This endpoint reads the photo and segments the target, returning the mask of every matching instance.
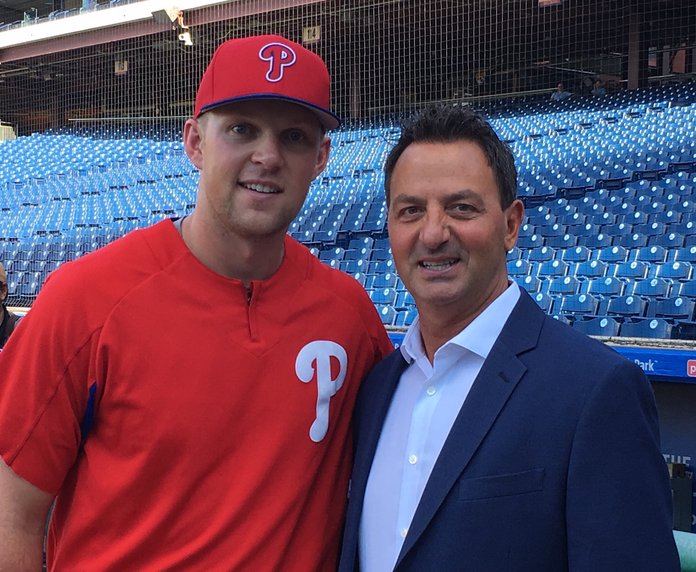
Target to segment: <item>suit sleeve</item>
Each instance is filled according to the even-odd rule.
[[[679,572],[680,564],[672,533],[672,501],[666,464],[661,454],[657,414],[652,388],[641,369],[627,361],[614,366],[597,384],[589,396],[579,420],[573,443],[569,465],[566,504],[569,570],[573,572],[599,572],[621,570],[636,572]]]

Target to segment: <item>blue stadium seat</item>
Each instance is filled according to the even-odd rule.
[[[677,249],[674,253],[674,260],[679,261],[688,262],[693,264],[696,263],[696,245],[692,246],[684,247]]]
[[[11,262],[13,262],[11,267],[13,272],[18,273],[23,273],[29,270],[29,266],[30,262],[28,259],[22,258],[16,258]]]
[[[345,260],[341,261],[340,266],[341,270],[350,274],[358,272],[366,273],[367,268],[368,264],[366,260],[358,259],[353,259],[349,260]]]
[[[409,312],[408,310],[397,310],[395,319],[393,325],[397,327],[406,327],[406,322]]]
[[[573,274],[579,278],[599,278],[607,275],[608,263],[598,260],[590,260],[583,262],[577,263],[574,268]]]
[[[602,229],[606,227],[591,223],[585,223],[587,224],[577,227],[572,227],[572,232],[576,237],[583,238],[594,236],[600,233]]]
[[[388,288],[382,288],[374,289],[369,292],[368,293],[373,302],[377,305],[391,305],[393,306],[396,301],[397,295],[398,294],[396,289],[387,287]]]
[[[507,255],[507,259],[508,261],[520,259],[523,257],[523,253],[524,251],[516,246],[515,246],[510,250],[508,251]]]
[[[604,205],[592,200],[593,201],[588,200],[587,202],[580,202],[577,212],[584,214],[586,218],[586,222],[591,222],[595,224],[599,224],[603,214],[606,212]],[[613,216],[610,212],[609,216]],[[589,196],[585,198],[589,198]]]
[[[378,304],[377,309],[383,324],[386,326],[390,326],[394,325],[397,317],[397,312],[394,307],[387,304]]]
[[[554,248],[565,249],[572,248],[578,244],[578,237],[565,233],[567,234],[556,236],[551,236],[545,239],[545,244],[546,244]]]
[[[686,297],[677,296],[659,300],[653,306],[654,312],[651,308],[650,314],[654,316],[669,319],[677,319],[691,321],[695,319],[694,313],[694,309],[696,305],[696,300]]]
[[[418,314],[416,309],[412,308],[404,312],[399,312],[396,323],[393,325],[407,327],[411,325],[417,316]]]
[[[549,207],[544,205],[540,205],[525,211],[525,224],[545,224],[551,222],[555,222],[556,217],[555,214],[550,213]]]
[[[611,227],[617,224],[617,215],[609,212],[598,212],[593,214],[588,217],[588,222],[596,226]]]
[[[582,293],[562,297],[559,312],[566,315],[570,314],[575,315],[596,315],[600,300],[589,294]]]
[[[576,262],[584,262],[590,260],[592,253],[588,247],[584,246],[576,246],[569,249],[564,250],[561,259],[567,263]]]
[[[520,227],[518,234],[518,238],[525,237],[530,237],[536,233],[536,225],[531,223],[523,223]]]
[[[523,276],[532,275],[535,268],[534,264],[524,259],[517,259],[519,260],[507,261],[507,269],[508,275],[514,277],[519,276]]]
[[[680,223],[682,219],[682,213],[672,210],[665,210],[667,211],[660,212],[654,215],[654,222],[665,223],[665,224]]]
[[[562,215],[559,220],[561,224],[572,227],[579,227],[585,225],[587,222],[587,215],[580,212],[575,212]]]
[[[661,339],[670,339],[673,326],[666,320],[658,318],[648,318],[626,321],[621,325],[620,334],[623,337]]]
[[[367,271],[370,274],[377,275],[389,273],[396,273],[396,269],[395,265],[394,260],[390,258],[391,259],[383,260],[369,261]]]
[[[556,257],[556,253],[555,249],[548,246],[543,246],[540,248],[532,249],[527,257],[529,261],[536,262],[542,262],[550,260],[554,260]]]
[[[640,296],[628,295],[624,295],[613,298],[610,298],[606,307],[606,314],[613,316],[619,316],[626,317],[630,316],[637,317],[641,317],[645,315],[648,303],[647,299]]]
[[[599,234],[587,237],[586,239],[583,239],[583,244],[589,248],[593,249],[612,246],[613,242],[613,238],[609,235],[604,233],[599,233]]]
[[[696,235],[696,220],[687,220],[685,223],[684,219],[681,223],[674,223],[670,224],[668,228],[668,232],[672,232],[683,235],[686,237]],[[690,218],[694,218],[692,215]]]
[[[633,210],[635,211],[624,214],[619,214],[617,221],[619,224],[623,222],[634,225],[638,225],[643,224],[648,222],[648,214],[642,211],[638,210]],[[625,202],[622,207],[628,206]],[[632,206],[629,208],[633,208]]]
[[[618,296],[623,294],[625,282],[613,276],[606,276],[606,277],[594,279],[589,279],[587,287],[587,293],[597,296],[605,297]]]
[[[361,229],[362,231],[375,232],[380,232],[384,230],[386,223],[386,215],[385,217],[373,220],[367,220],[363,222]]]
[[[674,281],[688,281],[693,275],[693,268],[692,263],[680,261],[675,261],[657,265],[656,276],[662,278]]]
[[[345,260],[367,260],[371,252],[371,248],[363,247],[359,249],[354,249],[350,248],[345,250],[343,258]]]
[[[650,263],[634,260],[630,262],[623,262],[616,264],[614,274],[616,277],[630,280],[643,279],[647,277],[650,270]]]
[[[690,281],[682,283],[677,287],[678,291],[677,293],[679,296],[692,298],[696,299],[696,278],[692,278]]]
[[[516,276],[513,278],[518,285],[526,290],[528,293],[533,294],[543,292],[543,288],[544,282],[536,276],[525,275],[523,276]]]
[[[620,245],[616,245],[605,248],[601,248],[599,251],[598,259],[602,261],[610,263],[614,263],[623,262],[627,260],[629,255],[629,250],[624,247]]]
[[[634,226],[634,232],[650,237],[664,235],[666,231],[666,225],[663,223],[652,222],[652,223],[639,224]]]
[[[630,234],[625,234],[619,237],[618,244],[627,248],[634,249],[638,249],[647,245],[648,237],[644,235],[636,233],[632,233]]]
[[[664,247],[668,249],[674,249],[682,247],[685,241],[685,236],[679,233],[671,232],[670,233],[657,235],[649,237],[648,244],[649,246],[656,245]]]
[[[342,260],[346,251],[343,248],[337,247],[331,249],[319,251],[319,259],[323,261],[336,260]]]
[[[333,259],[329,259],[327,260],[323,260],[322,262],[327,265],[331,267],[336,269],[341,270],[341,261]]]
[[[580,292],[581,283],[577,278],[570,276],[559,276],[551,279],[548,288],[548,293],[553,296],[563,296],[576,294]]]
[[[357,238],[352,238],[349,242],[348,249],[355,250],[359,250],[363,248],[371,250],[373,246],[374,240],[372,237],[368,236]]]
[[[544,262],[539,266],[537,271],[537,275],[541,277],[560,276],[565,276],[568,272],[568,264],[561,260],[557,260],[548,260]]]
[[[587,335],[595,336],[613,337],[619,335],[620,323],[616,320],[610,317],[594,317],[596,318],[582,319],[577,320],[572,323],[572,327],[582,332]]]
[[[325,245],[335,244],[337,236],[335,230],[319,230],[314,232],[311,241],[319,242]]]
[[[383,288],[397,288],[400,281],[397,275],[392,273],[377,274],[371,286],[376,289]]]
[[[519,236],[516,244],[519,248],[526,249],[531,249],[538,248],[544,245],[544,240],[542,236],[537,234],[533,234],[529,236]]]
[[[392,255],[390,249],[373,248],[370,259],[373,260],[388,260],[392,258]]]
[[[18,284],[18,291],[19,295],[23,296],[32,297],[37,295],[39,288],[39,284],[36,282],[28,282],[26,283],[22,283]]]
[[[696,210],[696,204],[691,200],[687,199],[674,205],[673,208],[676,212],[684,214],[693,214]]]
[[[562,236],[567,233],[567,228],[565,225],[557,223],[546,225],[542,225],[537,228],[537,232],[548,239],[548,238],[553,237],[558,237]]]
[[[409,309],[415,307],[415,301],[411,293],[407,291],[399,291],[395,302],[394,307],[398,309]]]
[[[368,276],[365,273],[361,272],[356,272],[351,274],[353,278],[357,281],[364,287],[366,286],[368,280]]]
[[[669,281],[659,278],[636,280],[633,286],[632,294],[640,296],[659,298],[663,298],[668,296],[671,288],[671,284]]]

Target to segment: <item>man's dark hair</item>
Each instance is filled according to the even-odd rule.
[[[450,143],[460,141],[468,141],[478,144],[487,158],[496,179],[502,208],[506,209],[515,200],[517,191],[517,174],[512,153],[506,144],[500,140],[489,124],[478,114],[465,107],[450,105],[433,105],[422,110],[404,124],[399,140],[389,153],[385,165],[385,187],[387,206],[389,206],[391,179],[397,161],[406,148],[413,143]]]

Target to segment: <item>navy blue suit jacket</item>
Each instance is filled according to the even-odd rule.
[[[545,315],[524,291],[474,383],[437,460],[416,511],[396,565],[396,571],[539,572],[583,571],[679,572],[680,565],[672,533],[671,495],[666,465],[660,452],[657,414],[651,387],[641,369],[608,347]],[[398,349],[374,368],[361,387],[354,419],[356,453],[339,572],[358,570],[358,534],[366,484],[382,425],[406,362]]]

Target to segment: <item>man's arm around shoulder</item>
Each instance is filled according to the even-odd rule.
[[[46,520],[53,496],[39,489],[17,475],[0,458],[0,572],[37,572],[42,569],[43,543]]]

